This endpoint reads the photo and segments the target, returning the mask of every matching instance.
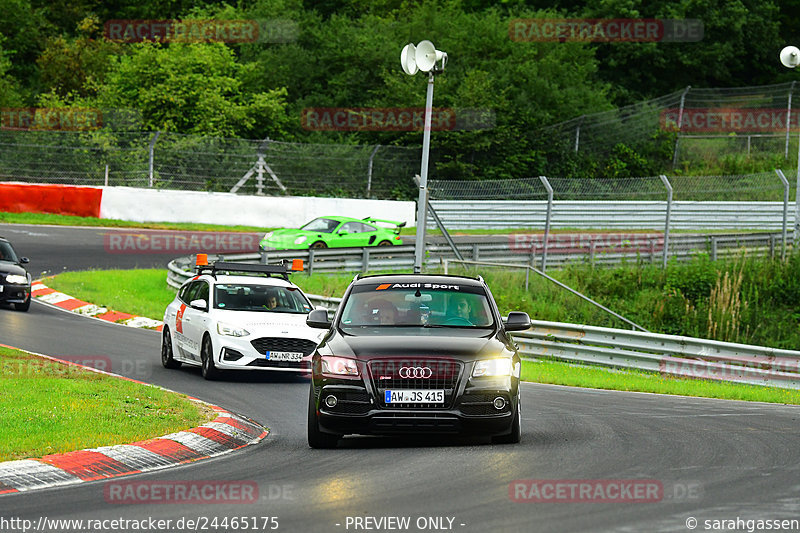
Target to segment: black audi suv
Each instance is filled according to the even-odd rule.
[[[0,236],[0,303],[13,304],[16,310],[28,311],[31,299],[31,277],[23,265],[30,261],[25,257],[18,257],[13,247],[9,241]]]
[[[517,443],[521,439],[520,376],[520,357],[509,332],[528,329],[531,321],[525,312],[510,312],[504,324],[488,287],[482,278],[417,274],[359,276],[350,284],[332,321],[328,319],[325,309],[312,311],[307,318],[307,325],[329,330],[313,354],[308,413],[308,444],[316,448],[335,447],[342,436],[348,434],[465,434],[490,436],[495,443]]]

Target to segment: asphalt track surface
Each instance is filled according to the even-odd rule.
[[[302,377],[236,375],[219,382],[205,382],[195,369],[164,370],[159,363],[159,334],[87,319],[34,302],[28,314],[0,307],[0,342],[55,356],[103,356],[111,359],[113,371],[201,398],[260,422],[272,431],[262,443],[227,456],[162,471],[120,478],[113,481],[182,482],[245,481],[258,485],[258,502],[247,504],[119,504],[108,502],[103,492],[109,481],[0,496],[0,523],[3,532],[21,531],[20,522],[3,524],[2,519],[19,518],[33,521],[59,519],[172,519],[171,531],[195,531],[175,524],[180,519],[248,517],[278,517],[278,531],[304,532],[375,531],[690,531],[686,520],[697,519],[696,531],[723,530],[714,520],[739,520],[739,530],[747,530],[747,520],[799,519],[800,428],[798,407],[579,389],[535,384],[523,384],[523,442],[518,445],[493,445],[481,440],[446,439],[346,438],[337,450],[311,450],[306,445],[305,420],[308,385]],[[508,488],[517,480],[632,480],[651,480],[663,488],[658,502],[571,503],[552,493],[548,503],[513,502]],[[31,231],[25,244],[13,239],[20,250],[50,249],[47,260],[29,251],[33,261],[75,269],[104,265],[105,258],[94,256],[91,231],[62,229],[46,237]],[[354,517],[411,517],[408,529],[377,528],[374,521],[355,528]],[[72,255],[60,256],[49,241],[67,234]],[[429,517],[446,517],[443,527],[422,523]],[[241,528],[210,526],[204,531],[237,531]],[[272,530],[259,518],[256,531]],[[45,531],[67,531],[46,523]]]

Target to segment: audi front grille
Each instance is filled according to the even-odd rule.
[[[437,409],[448,408],[452,405],[454,392],[457,387],[464,365],[458,361],[443,359],[407,359],[379,359],[370,361],[368,366],[372,383],[379,393],[378,405],[385,409]],[[384,401],[384,391],[397,389],[430,390],[444,390],[445,399],[444,404],[393,404],[387,405]]]

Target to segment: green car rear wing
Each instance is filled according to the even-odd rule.
[[[396,226],[396,227],[391,229],[395,234],[399,234],[402,228],[406,226],[406,222],[400,222],[388,220],[372,218],[373,217],[366,217],[361,220],[368,222],[379,222],[389,224]]]

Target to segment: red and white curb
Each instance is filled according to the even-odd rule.
[[[127,444],[108,446],[50,455],[39,458],[0,462],[0,495],[14,493],[104,479],[156,470],[218,456],[258,443],[269,434],[269,430],[254,422],[196,398],[188,397],[193,401],[203,404],[218,413],[214,420],[200,426],[160,437]],[[42,354],[27,352],[55,362],[166,390],[170,390],[133,379]]]
[[[222,455],[259,442],[269,433],[266,429],[242,417],[235,415],[215,406],[210,406],[219,413],[215,420],[198,427],[153,439],[127,444],[102,447],[46,456],[41,458],[10,461],[0,463],[0,494],[14,493],[104,479],[156,470]]]
[[[71,312],[110,322],[138,328],[148,328],[160,331],[163,329],[163,322],[152,319],[111,310],[75,298],[48,287],[39,281],[32,283],[32,296],[40,301]]]

